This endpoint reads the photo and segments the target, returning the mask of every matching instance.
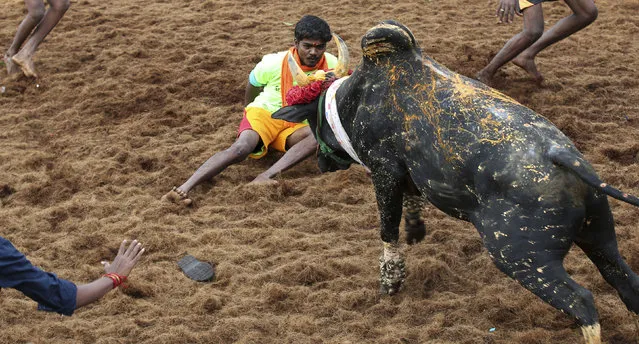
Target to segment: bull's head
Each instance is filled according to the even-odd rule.
[[[405,26],[393,20],[386,20],[368,30],[362,39],[361,43],[364,59],[372,59],[392,55],[399,52],[421,53],[419,46],[412,32]]]

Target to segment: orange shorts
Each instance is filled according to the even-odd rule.
[[[289,136],[299,129],[309,125],[306,123],[294,123],[272,118],[270,112],[262,108],[254,107],[249,107],[245,109],[243,118],[238,129],[238,135],[245,130],[250,129],[258,133],[263,144],[255,149],[257,150],[250,154],[249,157],[258,159],[266,155],[269,147],[271,147],[278,151],[286,152],[286,141]]]

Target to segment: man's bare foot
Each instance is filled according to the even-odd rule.
[[[181,190],[176,187],[173,187],[172,190],[167,193],[163,196],[160,198],[164,201],[173,202],[171,203],[181,204],[185,206],[189,206],[192,205],[193,201],[189,198],[188,199],[187,193]]]
[[[11,57],[5,54],[3,58],[3,60],[7,69],[8,76],[16,73],[20,70],[18,66],[13,62]]]
[[[514,59],[512,61],[515,65],[523,69],[530,74],[538,85],[541,85],[544,79],[542,75],[538,70],[534,61],[534,59],[519,55]]]
[[[31,77],[38,78],[32,58],[29,56],[22,56],[20,52],[19,52],[11,58],[13,62],[19,66],[19,67],[27,77]]]
[[[272,179],[269,177],[258,175],[254,180],[247,184],[248,185],[276,185],[280,183],[276,180]]]
[[[485,69],[482,69],[477,73],[475,78],[486,85],[491,87],[495,86],[493,84],[494,80],[493,79],[493,75],[485,71]]]

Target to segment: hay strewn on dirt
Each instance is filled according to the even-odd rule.
[[[398,19],[412,30],[426,53],[453,70],[472,77],[522,25],[520,19],[512,26],[496,25],[494,1],[325,1],[321,6],[306,2],[181,0],[109,1],[73,0],[70,10],[40,48],[35,60],[41,80],[11,79],[0,71],[0,83],[6,90],[0,97],[0,235],[12,241],[34,264],[80,284],[100,276],[102,259],[112,259],[122,238],[138,238],[149,251],[130,277],[130,289],[115,292],[70,317],[35,311],[36,304],[12,289],[0,291],[0,341],[4,343],[449,343],[576,343],[582,335],[572,321],[500,273],[491,262],[472,226],[428,207],[424,212],[429,233],[424,242],[406,250],[408,277],[404,291],[393,297],[380,297],[377,291],[379,240],[376,204],[370,181],[361,167],[321,176],[312,159],[280,175],[278,186],[244,186],[280,156],[234,165],[216,179],[193,190],[194,208],[186,209],[159,200],[172,186],[181,184],[209,155],[232,144],[242,113],[242,102],[248,73],[263,54],[288,48],[292,41],[292,23],[308,12],[324,17],[347,42],[355,63],[361,56],[359,41],[365,30],[383,19]],[[509,64],[498,76],[498,88],[550,119],[574,141],[606,182],[639,195],[639,15],[637,0],[598,0],[599,18],[592,26],[543,52],[537,59],[547,85],[537,90],[524,72]],[[565,260],[571,275],[594,293],[601,320],[603,339],[608,343],[629,343],[635,339],[633,321],[622,302],[578,249]],[[638,209],[611,199],[621,251],[635,271],[639,271]],[[175,262],[186,252],[217,264],[217,281],[208,284],[194,283],[180,272]],[[22,0],[0,1],[0,45],[7,48],[24,13]],[[564,2],[543,4],[549,25],[570,13]]]

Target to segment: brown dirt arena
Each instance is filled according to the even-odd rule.
[[[378,257],[381,251],[376,204],[371,184],[362,167],[321,175],[312,158],[281,175],[277,186],[245,186],[280,155],[234,165],[213,181],[193,189],[194,207],[186,209],[159,201],[163,194],[186,179],[209,155],[232,144],[242,113],[242,101],[249,71],[263,54],[286,49],[292,42],[292,24],[304,14],[319,14],[348,42],[355,64],[361,58],[360,38],[369,27],[384,19],[397,19],[412,29],[427,54],[457,72],[472,77],[521,26],[521,19],[511,26],[495,24],[496,1],[376,1],[354,0],[313,2],[202,0],[77,0],[40,48],[35,60],[41,80],[8,78],[2,64],[0,83],[6,89],[0,96],[0,235],[9,239],[37,265],[80,284],[99,277],[102,259],[112,259],[122,238],[138,238],[149,250],[130,278],[130,288],[116,292],[68,317],[36,311],[36,304],[15,290],[0,291],[0,343],[579,343],[582,333],[569,318],[546,304],[495,269],[473,227],[427,206],[424,212],[429,233],[425,241],[406,250],[408,277],[403,292],[392,297],[378,295]],[[498,74],[498,88],[550,119],[576,143],[605,181],[631,193],[639,194],[639,2],[635,0],[596,0],[600,16],[593,25],[541,53],[537,60],[547,85],[538,90],[524,72],[511,64]],[[635,343],[634,321],[617,296],[579,249],[574,249],[565,262],[574,278],[594,293],[605,343]],[[611,199],[620,248],[630,265],[639,272],[639,209]],[[214,283],[195,283],[179,272],[176,262],[186,252],[216,264],[218,276]],[[0,45],[6,50],[24,13],[23,0],[1,0],[0,5]],[[547,27],[571,12],[563,1],[544,4]]]

